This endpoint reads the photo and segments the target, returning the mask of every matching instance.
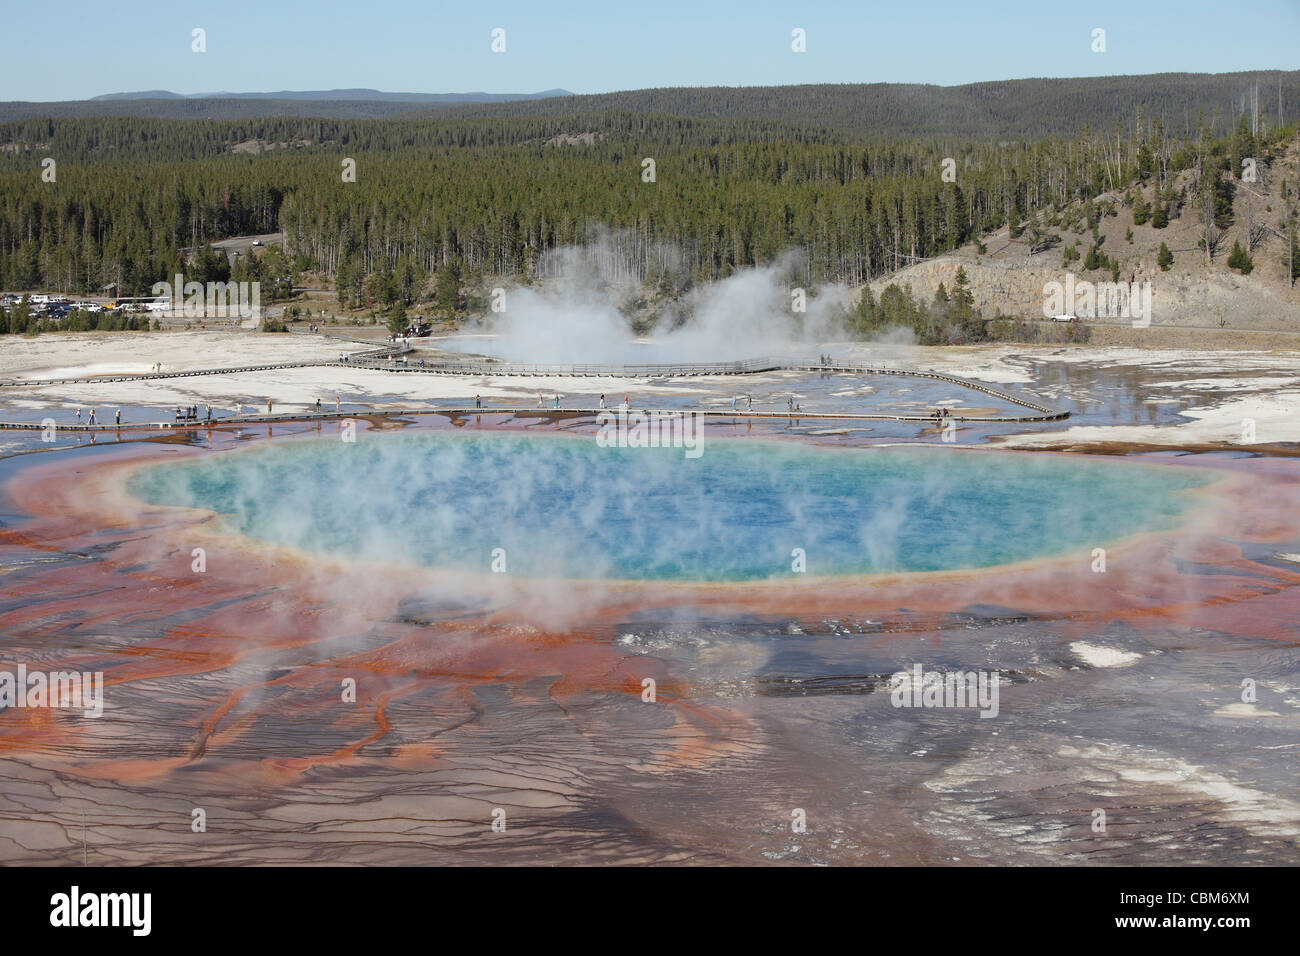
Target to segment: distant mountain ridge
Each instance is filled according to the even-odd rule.
[[[350,101],[416,103],[486,103],[573,96],[572,92],[561,89],[554,89],[533,93],[488,93],[484,92],[442,93],[389,92],[363,88],[308,91],[248,92],[239,93],[226,91],[190,94],[184,94],[163,90],[101,94],[83,102],[151,100],[214,100],[239,99],[306,101]]]
[[[1063,78],[1029,78],[947,86],[905,83],[832,84],[756,87],[679,87],[633,90],[513,103],[448,105],[427,118],[487,118],[615,111],[697,118],[788,122],[814,128],[846,131],[862,135],[990,137],[1012,139],[1072,134],[1087,125],[1094,129],[1132,123],[1139,107],[1147,121],[1160,116],[1171,131],[1195,131],[1199,112],[1209,122],[1216,111],[1220,125],[1248,112],[1257,85],[1260,110],[1276,119],[1280,93],[1284,119],[1300,118],[1300,71],[1261,70],[1256,72],[1214,73],[1175,73]]]
[[[404,119],[420,121],[514,117],[570,117],[579,115],[656,114],[685,118],[797,125],[822,138],[829,132],[853,138],[904,137],[951,137],[1017,140],[1132,124],[1139,110],[1147,121],[1160,117],[1169,130],[1185,136],[1196,129],[1199,114],[1220,128],[1248,112],[1258,86],[1258,104],[1267,117],[1276,118],[1280,106],[1284,120],[1300,117],[1300,71],[1263,70],[1255,72],[1162,74],[1005,80],[953,86],[893,83],[734,87],[672,87],[576,95],[559,89],[527,94],[448,93],[444,94],[394,93],[361,89],[179,95],[169,91],[109,94],[92,100],[52,103],[0,102],[0,122],[24,119],[128,116],[152,119]]]
[[[181,99],[186,98],[181,94],[163,90],[152,90],[127,93],[119,93],[103,94],[91,98],[84,102],[89,102],[113,100],[160,99]],[[67,102],[78,102],[76,101],[63,101]]]

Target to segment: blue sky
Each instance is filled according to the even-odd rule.
[[[787,84],[833,82],[926,82],[946,85],[1015,77],[1300,69],[1300,0],[1092,0],[1088,3],[1035,0],[841,0],[794,2],[711,0],[550,0],[460,3],[414,0],[166,2],[162,0],[62,0],[56,3],[10,3],[2,15],[6,40],[0,59],[0,100],[74,100],[108,92],[165,89],[183,93],[363,87],[416,92],[530,92],[559,87],[582,93],[661,86]],[[791,52],[791,30],[806,30],[807,53]],[[206,30],[207,52],[192,53],[191,30]],[[491,52],[491,30],[506,30],[506,53]],[[1091,51],[1093,28],[1106,29],[1106,53]]]

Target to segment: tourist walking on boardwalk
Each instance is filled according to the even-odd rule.
[[[90,409],[88,422],[91,426],[96,424],[96,414],[94,409]]]
[[[341,409],[341,402],[340,397],[336,394],[336,413],[340,413]]]
[[[273,405],[272,400],[268,399],[267,402],[267,412],[269,416],[272,412]]]
[[[538,400],[537,407],[543,407],[544,403],[543,400],[543,396],[540,391],[537,396]]]
[[[747,407],[747,411],[752,410],[752,396],[747,395],[746,397]]]
[[[115,424],[120,425],[121,421],[121,413],[119,407],[115,412]]]
[[[81,409],[78,407],[76,410],[76,420],[77,424],[81,424]]]
[[[599,399],[599,408],[603,409],[605,405],[605,396],[602,392]]]
[[[560,406],[560,397],[557,393],[554,398],[554,406],[557,410]]]
[[[482,405],[481,396],[476,394],[475,400],[476,404],[476,408],[481,409]]]
[[[737,397],[733,395],[731,402],[731,410],[734,412],[737,406]]]

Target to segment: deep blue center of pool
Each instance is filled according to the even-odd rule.
[[[1186,469],[1038,454],[997,454],[949,449],[824,448],[787,442],[714,440],[698,459],[687,459],[681,449],[600,448],[594,437],[464,434],[360,435],[353,444],[331,439],[287,442],[148,468],[132,478],[131,491],[149,503],[206,509],[222,514],[226,528],[257,539],[321,554],[487,573],[503,564],[510,575],[637,579],[748,580],[792,576],[801,551],[807,575],[981,568],[1077,551],[1082,555],[1132,533],[1172,526],[1204,478]]]

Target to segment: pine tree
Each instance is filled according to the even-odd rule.
[[[1133,204],[1133,225],[1143,225],[1151,219],[1151,207],[1145,198],[1143,192],[1139,189]]]
[[[409,325],[406,310],[404,305],[400,300],[395,302],[389,312],[387,320],[387,327],[390,333],[396,336],[400,336],[404,334]]]
[[[954,282],[954,287],[950,296],[949,315],[955,321],[964,324],[972,318],[974,298],[969,286],[969,279],[963,267],[959,266]]]
[[[434,302],[438,309],[448,315],[454,314],[459,309],[459,299],[462,280],[462,272],[459,260],[453,260],[438,269],[435,278]]]
[[[1253,269],[1253,260],[1243,247],[1241,246],[1240,241],[1234,241],[1233,249],[1229,256],[1227,263],[1230,268],[1238,270],[1244,275],[1248,275]]]
[[[951,300],[944,283],[940,282],[936,290],[930,309],[931,313],[937,320],[942,321],[949,317]]]
[[[878,306],[869,286],[864,286],[859,300],[849,319],[850,330],[860,337],[865,338],[881,326],[881,318]]]
[[[1174,258],[1166,243],[1162,241],[1159,251],[1157,261],[1161,271],[1169,271],[1174,261]]]

